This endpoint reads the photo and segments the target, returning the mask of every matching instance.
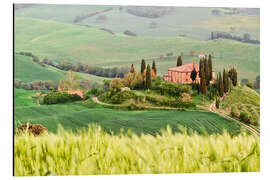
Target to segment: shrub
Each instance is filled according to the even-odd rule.
[[[191,94],[186,93],[182,93],[179,99],[180,99],[180,102],[191,102],[192,100],[191,96],[189,95]]]
[[[124,85],[121,80],[120,78],[115,78],[110,82],[110,86],[109,90],[114,93],[116,93],[122,90],[120,89],[125,86]]]
[[[134,93],[131,91],[123,91],[119,92],[115,94],[108,99],[106,100],[114,104],[120,104],[127,100],[132,99],[134,99],[136,97]]]
[[[125,30],[127,31],[124,31],[124,34],[131,36],[137,36],[136,33],[133,32],[129,30]]]
[[[88,99],[93,96],[100,96],[103,92],[104,91],[100,88],[94,88],[88,91],[88,92],[84,94],[84,99]]]
[[[251,116],[246,112],[241,112],[240,115],[240,117],[239,117],[241,121],[245,122],[246,123],[250,123],[251,119]]]
[[[45,104],[54,104],[70,102],[77,101],[82,99],[79,95],[75,94],[69,94],[66,92],[52,92],[50,93],[49,93],[44,97],[43,102]]]
[[[239,118],[240,117],[240,113],[238,109],[237,108],[233,106],[231,109],[231,116],[234,117]]]
[[[253,84],[250,82],[249,82],[245,85],[248,87],[252,89],[253,88]]]
[[[26,123],[28,124],[23,124],[19,126],[18,126],[17,130],[20,134],[21,133],[27,132],[35,136],[40,135],[48,131],[47,128],[46,128],[39,124],[32,124]]]
[[[23,81],[19,79],[15,79],[14,83],[14,87],[16,88],[28,90],[56,90],[57,88],[57,84],[50,80],[40,81],[42,80],[36,80],[32,82],[23,82]]]
[[[139,106],[135,104],[131,103],[127,108],[129,110],[144,110],[145,108],[141,106]]]
[[[162,82],[161,84],[153,87],[153,89],[155,89],[157,91],[162,95],[167,95],[175,97],[179,97],[182,93],[186,93],[190,94],[192,89],[192,87],[188,85],[178,84],[166,82]]]

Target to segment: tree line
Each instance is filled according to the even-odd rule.
[[[117,77],[122,78],[129,72],[129,68],[127,67],[119,67],[107,68],[85,65],[79,62],[77,64],[73,64],[69,62],[63,61],[61,61],[57,64],[52,62],[52,60],[45,58],[41,60],[36,56],[35,56],[30,52],[21,52],[18,54],[31,57],[34,62],[44,67],[45,67],[45,64],[48,65],[52,66],[61,70],[66,71],[71,70],[75,72],[80,72],[94,75],[104,77],[112,78]]]

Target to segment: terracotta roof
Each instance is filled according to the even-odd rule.
[[[191,72],[193,69],[194,67],[197,72],[199,71],[199,67],[198,65],[194,63],[194,65],[192,62],[191,64],[187,64],[180,66],[167,69],[170,71],[186,72]]]

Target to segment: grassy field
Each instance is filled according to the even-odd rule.
[[[79,102],[53,105],[37,105],[29,96],[31,95],[30,91],[15,89],[15,126],[28,122],[34,124],[38,123],[43,125],[52,132],[57,132],[57,123],[68,129],[76,130],[79,128],[86,127],[90,124],[97,124],[103,127],[107,132],[120,133],[122,128],[125,132],[129,129],[138,134],[142,133],[155,135],[155,134],[160,132],[161,129],[165,129],[168,124],[172,127],[173,132],[178,132],[178,126],[181,125],[189,129],[192,129],[200,133],[208,132],[209,134],[216,133],[221,133],[225,130],[232,134],[238,134],[241,130],[240,126],[236,123],[209,112],[170,111],[124,111],[113,109],[104,108],[92,102],[82,103]],[[32,91],[33,94],[38,91]]]
[[[189,54],[190,50],[194,50],[196,54],[201,53],[209,53],[214,52],[213,64],[214,68],[218,71],[228,67],[228,64],[234,64],[238,69],[239,75],[239,79],[243,78],[254,79],[259,73],[260,58],[259,55],[260,46],[258,45],[244,43],[228,40],[202,41],[181,37],[148,37],[144,36],[134,37],[127,36],[120,34],[112,35],[103,31],[91,28],[53,21],[48,21],[36,19],[15,17],[15,50],[19,52],[22,51],[29,51],[41,58],[46,57],[57,62],[64,60],[76,63],[79,59],[82,63],[107,67],[122,65],[120,66],[129,66],[133,62],[137,68],[142,58],[155,57],[171,52],[175,55],[180,55],[182,51],[185,55]],[[171,58],[165,59],[157,60],[158,75],[162,75],[166,73],[168,68],[176,65],[176,59]],[[197,57],[188,57],[183,59],[183,63],[189,63],[193,61],[198,63]],[[145,63],[153,63],[148,61]]]
[[[104,5],[102,6],[94,5],[88,6],[90,5],[67,5],[47,4],[39,4],[29,8],[21,9],[15,11],[15,15],[21,17],[31,17],[40,19],[51,20],[62,22],[67,22],[72,23],[76,16],[82,16],[87,14],[91,12],[104,10],[112,6],[108,6]]]
[[[25,82],[30,82],[36,80],[51,80],[57,83],[62,79],[66,78],[65,77],[65,72],[62,71],[54,68],[48,67],[50,66],[42,67],[42,66],[38,64],[33,62],[31,57],[20,55],[15,54],[14,65],[15,70],[14,73],[15,75],[15,79],[20,79]]]
[[[121,11],[119,10],[119,6],[78,5],[48,5],[44,4],[42,5],[36,5],[29,8],[20,9],[15,12],[15,15],[19,17],[26,17],[63,22],[72,23],[76,16],[83,16],[86,14],[97,11],[101,11],[110,8],[114,8],[110,11],[101,13],[108,18],[104,21],[98,21],[97,18],[100,15],[93,16],[85,19],[81,22],[79,24],[89,25],[96,28],[106,28],[118,33],[123,33],[126,29],[133,31],[139,36],[152,36],[156,37],[165,36],[173,36],[184,35],[196,39],[205,40],[209,39],[211,31],[220,31],[231,32],[230,27],[235,27],[235,33],[241,35],[248,33],[254,38],[259,38],[259,13],[249,15],[245,13],[241,13],[236,15],[229,15],[221,12],[217,17],[210,12],[214,9],[218,9],[222,12],[226,11],[221,8],[210,8],[188,7],[174,7],[174,10],[168,14],[154,19],[135,16],[126,12],[127,7],[123,6]],[[153,22],[157,23],[157,28],[149,28],[149,24]]]
[[[260,96],[256,91],[245,86],[236,86],[238,87],[233,87],[233,89],[231,93],[227,96],[226,97],[224,101],[223,100],[220,107],[224,110],[227,108],[225,107],[234,107],[240,111],[241,112],[246,112],[252,116],[256,121],[260,122]],[[227,111],[228,115],[230,112]]]
[[[66,71],[63,71],[53,67],[46,65],[43,68],[42,66],[38,64],[33,62],[31,57],[15,54],[14,63],[14,68],[15,79],[20,79],[25,82],[31,82],[35,80],[51,80],[57,83],[61,80],[65,79],[66,73]],[[80,80],[88,80],[92,83],[102,84],[103,79],[108,79],[110,78],[106,78],[84,73],[75,72],[77,76],[78,76]]]
[[[15,135],[14,164],[15,176],[34,176],[63,175],[118,174],[135,174],[180,173],[234,172],[260,172],[260,145],[259,138],[254,136],[243,133],[236,136],[232,136],[227,133],[202,136],[195,134],[190,135],[179,133],[173,134],[171,129],[164,130],[159,136],[144,135],[138,136],[132,133],[117,136],[108,134],[99,127],[91,127],[87,130],[82,130],[76,134],[63,130],[60,131],[56,134],[49,134],[37,137],[26,135]]]

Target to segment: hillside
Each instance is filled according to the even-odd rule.
[[[259,39],[259,9],[253,9],[254,13],[248,13],[250,10],[242,8],[242,11],[236,14],[229,14],[231,10],[220,8],[181,7],[174,7],[167,13],[161,16],[157,16],[157,18],[152,18],[137,16],[133,13],[128,13],[129,8],[140,12],[155,13],[155,7],[139,6],[123,6],[101,5],[74,5],[36,4],[30,7],[16,10],[15,15],[19,17],[38,18],[38,19],[51,20],[62,22],[73,23],[76,17],[86,17],[76,24],[85,25],[97,28],[104,28],[109,29],[116,33],[122,33],[126,30],[130,30],[134,32],[139,36],[152,36],[157,37],[164,36],[173,36],[175,37],[181,35],[201,40],[205,40],[209,39],[211,31],[222,31],[240,35],[242,36],[245,33],[249,33],[252,38]],[[87,17],[88,15],[99,11],[99,14]],[[213,14],[214,9],[215,10],[219,11],[219,14]],[[99,20],[99,16],[104,16],[103,20]],[[231,29],[233,27],[233,32]]]
[[[194,61],[197,62],[199,58],[188,56],[192,49],[196,54],[203,53],[214,53],[214,67],[218,72],[232,63],[237,66],[239,73],[239,79],[244,78],[254,79],[259,73],[259,67],[260,61],[259,52],[260,46],[257,45],[228,40],[202,41],[192,39],[183,37],[149,37],[145,36],[133,37],[120,34],[113,35],[98,29],[57,22],[55,21],[48,21],[30,18],[23,18],[15,17],[15,51],[24,51],[31,52],[41,58],[46,57],[55,61],[59,61],[64,60],[76,63],[79,59],[82,63],[93,65],[106,66],[124,65],[129,67],[131,63],[135,63],[135,67],[139,67],[141,58],[159,57],[161,55],[165,55],[171,51],[174,55],[179,55],[184,52],[186,59],[182,60],[186,63]],[[163,61],[163,59],[157,60],[158,75],[163,75],[169,67],[175,66],[177,59],[170,58]],[[146,63],[151,63],[151,60]]]
[[[56,83],[58,83],[60,80],[65,78],[65,72],[62,71],[54,68],[48,67],[50,66],[42,67],[42,66],[38,64],[33,62],[31,57],[15,54],[14,63],[15,72],[14,70],[15,79],[20,79],[25,82],[30,82],[36,80],[51,80],[55,82]]]
[[[236,123],[209,112],[169,111],[124,111],[113,109],[104,108],[101,106],[94,103],[88,102],[86,104],[81,102],[61,104],[51,105],[38,105],[30,96],[39,91],[28,91],[19,89],[15,89],[15,96],[16,100],[15,107],[15,126],[26,123],[41,124],[47,128],[52,132],[57,132],[57,123],[68,129],[76,130],[79,128],[86,127],[90,124],[97,124],[99,125],[109,132],[119,133],[122,128],[125,132],[129,129],[138,134],[143,133],[154,135],[158,133],[169,124],[174,132],[179,132],[178,126],[181,125],[189,129],[202,133],[206,131],[210,134],[215,133],[221,133],[225,130],[232,134],[239,134],[241,127]]]
[[[66,72],[58,69],[51,66],[45,65],[45,67],[33,62],[31,57],[15,54],[14,62],[14,74],[15,79],[19,79],[25,82],[31,82],[37,80],[51,80],[55,82],[55,83],[59,83],[59,81],[65,79],[65,76]],[[93,85],[93,83],[102,84],[103,79],[109,79],[107,78],[99,77],[94,75],[76,72],[75,72],[78,76],[80,80],[89,80]]]
[[[260,119],[260,95],[255,91],[245,86],[236,86],[238,87],[233,87],[233,89],[231,93],[227,96],[226,96],[225,100],[221,103],[221,107],[226,113],[230,114],[230,111],[226,110],[226,108],[230,107],[230,109],[233,108],[237,109],[238,112],[245,112],[249,114],[256,122],[257,120],[259,125]]]

